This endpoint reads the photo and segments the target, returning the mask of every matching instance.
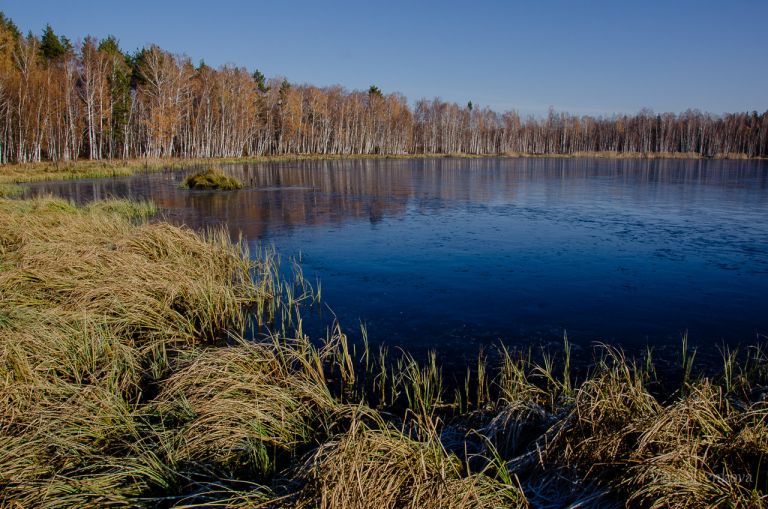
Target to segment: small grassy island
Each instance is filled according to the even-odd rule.
[[[185,178],[182,184],[183,188],[195,190],[237,190],[243,187],[242,183],[236,178],[226,175],[220,170],[216,168],[209,168],[207,170],[190,175]]]

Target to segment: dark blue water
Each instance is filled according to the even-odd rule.
[[[474,355],[478,347],[500,341],[520,346],[561,341],[564,330],[577,347],[601,341],[638,349],[647,345],[677,350],[686,330],[693,343],[709,346],[755,342],[768,332],[768,161],[621,160],[593,159],[417,159],[279,163],[262,165],[233,165],[224,168],[245,182],[247,188],[232,193],[178,190],[184,172],[168,172],[113,179],[36,184],[29,193],[55,193],[81,202],[111,195],[154,199],[170,220],[197,228],[224,223],[234,234],[243,233],[252,244],[273,244],[283,256],[300,255],[306,276],[322,280],[322,297],[349,330],[365,321],[371,340],[416,351],[434,348],[447,357]]]

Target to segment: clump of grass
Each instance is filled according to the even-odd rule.
[[[320,446],[305,464],[302,475],[307,484],[301,493],[300,507],[337,508],[458,508],[502,507],[517,508],[527,507],[527,502],[519,487],[483,473],[468,474],[458,457],[445,451],[436,436],[423,440],[415,440],[386,424],[375,414],[369,414],[374,426],[365,423],[364,419],[354,418],[347,432]]]
[[[235,178],[224,174],[220,170],[213,168],[208,168],[210,169],[187,176],[182,183],[182,187],[189,189],[204,190],[236,190],[242,188],[242,183]]]
[[[151,206],[136,204],[128,206],[123,202],[109,202],[80,211],[65,202],[52,200],[39,202],[33,215],[0,213],[0,221],[16,226],[0,234],[11,269],[0,274],[0,286],[7,306],[42,309],[75,320],[83,316],[98,316],[102,322],[121,337],[142,342],[148,348],[154,341],[192,343],[216,340],[223,329],[243,330],[246,320],[243,308],[261,298],[251,283],[251,270],[259,272],[259,267],[249,260],[243,244],[231,244],[226,233],[217,231],[201,236],[189,230],[160,223],[136,225],[125,217],[146,216]]]
[[[598,363],[596,373],[582,384],[576,392],[570,413],[563,421],[556,439],[549,444],[550,451],[564,455],[567,461],[575,461],[590,468],[603,468],[625,461],[636,445],[637,432],[650,419],[659,414],[661,406],[645,388],[642,373],[627,361],[621,351],[604,346],[604,355]]]
[[[276,451],[287,452],[308,441],[334,407],[334,401],[325,386],[317,383],[318,376],[313,365],[290,362],[297,354],[280,345],[239,341],[238,345],[188,354],[176,362],[171,376],[162,383],[157,405],[163,419],[181,422],[184,446],[180,458],[198,464],[209,464],[232,475],[240,468],[261,474],[267,473],[274,467],[273,456]]]
[[[496,384],[498,389],[498,400],[505,406],[513,406],[530,403],[543,404],[547,396],[545,391],[530,380],[530,357],[517,356],[501,345],[501,364]]]
[[[424,423],[432,422],[436,412],[442,404],[443,383],[441,370],[438,366],[435,351],[429,353],[427,361],[422,367],[413,357],[406,353],[398,361],[397,369],[398,375],[393,382],[394,386],[402,389],[405,396],[407,407],[414,415],[419,422]]]
[[[155,216],[157,213],[157,207],[152,201],[140,201],[117,199],[112,199],[105,201],[100,201],[92,202],[85,206],[84,210],[97,216],[116,215],[125,218],[143,221]]]
[[[38,197],[33,199],[20,200],[0,199],[0,212],[6,214],[6,218],[10,220],[12,216],[16,217],[20,220],[27,221],[34,219],[47,222],[55,222],[62,219],[62,215],[79,213],[78,209],[71,202],[59,198],[47,197]],[[14,231],[18,231],[18,228],[8,228],[3,230],[7,232]]]
[[[696,506],[765,507],[768,503],[768,496],[765,492],[766,476],[761,470],[768,455],[768,412],[761,403],[740,409],[725,397],[724,390],[705,380],[693,386],[685,397],[671,405],[643,430],[631,459],[633,464],[623,481],[630,491],[630,501],[646,506],[678,508]]]
[[[157,461],[154,445],[150,445],[153,435],[147,425],[137,412],[137,405],[103,387],[64,381],[60,379],[40,376],[23,382],[17,381],[2,384],[3,394],[12,401],[5,401],[0,416],[0,462],[3,488],[0,499],[4,505],[30,507],[102,507],[106,505],[131,505],[135,498],[156,489],[167,489],[174,474],[165,461]]]
[[[16,184],[8,183],[0,183],[0,198],[18,198],[22,196],[24,191],[22,186]]]

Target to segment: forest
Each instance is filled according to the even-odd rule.
[[[41,36],[23,35],[11,20],[0,12],[0,163],[172,157],[186,158],[237,157],[296,154],[341,155],[396,154],[504,154],[567,155],[591,153],[682,155],[694,157],[768,157],[768,112],[746,112],[717,115],[694,110],[657,114],[645,109],[633,115],[624,114],[607,117],[579,116],[552,110],[544,117],[522,117],[516,111],[498,112],[471,104],[461,105],[436,99],[420,99],[413,105],[400,93],[383,93],[377,86],[351,92],[340,86],[323,87],[292,83],[282,78],[267,79],[260,71],[225,65],[215,69],[203,63],[194,66],[190,57],[172,54],[153,44],[131,54],[122,50],[114,36],[100,40],[89,36],[75,43],[46,26]]]

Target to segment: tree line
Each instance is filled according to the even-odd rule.
[[[359,91],[291,83],[284,79],[267,79],[261,72],[228,65],[215,69],[203,63],[195,66],[189,57],[172,54],[153,44],[131,54],[123,51],[114,37],[99,40],[90,36],[75,44],[47,26],[40,36],[22,34],[10,19],[0,13],[0,163],[154,157],[233,157],[290,154],[500,154],[504,153],[565,154],[589,152],[696,154],[707,157],[727,155],[753,157],[768,157],[768,113],[748,112],[716,115],[695,111],[657,114],[645,109],[636,114],[606,117],[580,116],[552,111],[545,117],[522,117],[515,111],[500,113],[473,105],[423,99],[410,106],[403,94],[385,94],[377,87]]]

